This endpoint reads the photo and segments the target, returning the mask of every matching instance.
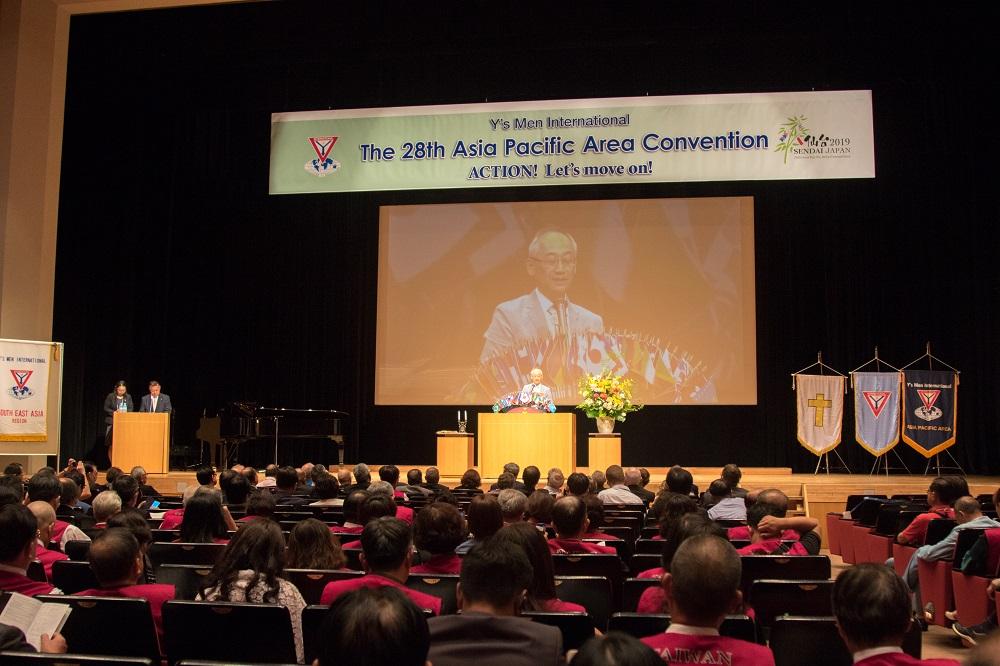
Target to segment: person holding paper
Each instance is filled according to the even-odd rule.
[[[27,568],[36,557],[38,522],[34,514],[26,507],[20,504],[9,504],[0,509],[0,556],[0,590],[10,592],[18,592],[27,596],[33,596],[41,594],[62,594],[61,590],[45,582],[34,581],[27,576]]]
[[[60,633],[55,633],[51,637],[47,634],[42,634],[40,648],[38,650],[26,640],[25,634],[18,628],[0,622],[0,652],[38,652],[52,654],[63,654],[67,652],[68,648],[65,638]]]
[[[603,331],[603,321],[600,316],[581,306],[570,302],[567,295],[576,273],[577,257],[577,243],[569,233],[550,229],[538,232],[529,245],[526,271],[536,284],[536,288],[529,293],[500,304],[495,308],[491,322],[484,334],[485,342],[479,361],[484,362],[493,355],[501,353],[520,343],[531,340],[546,340],[590,331],[599,333]]]

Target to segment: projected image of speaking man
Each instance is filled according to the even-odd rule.
[[[567,295],[576,273],[577,259],[577,243],[569,233],[550,229],[538,232],[529,245],[526,269],[537,285],[533,291],[498,305],[493,314],[492,320],[484,335],[485,341],[480,360],[484,361],[494,354],[502,352],[522,341],[533,339],[546,339],[586,332],[603,332],[603,322],[600,316],[570,301]]]

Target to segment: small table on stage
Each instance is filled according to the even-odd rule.
[[[169,470],[170,426],[170,413],[115,412],[113,416],[112,465],[126,471],[141,465],[149,474],[166,474]]]
[[[604,470],[613,465],[621,466],[621,433],[589,433],[588,440],[588,448],[589,458],[588,467],[592,470]]]
[[[527,413],[518,412],[498,413],[478,413],[479,446],[479,469],[483,478],[494,478],[501,473],[504,463],[515,462],[522,466],[535,465],[545,474],[552,467],[560,468],[566,475],[576,468],[576,414],[570,412],[540,413],[532,410]]]
[[[465,433],[450,431],[438,431],[437,436],[437,457],[436,464],[442,477],[460,477],[469,469],[475,466],[475,440],[474,433]]]

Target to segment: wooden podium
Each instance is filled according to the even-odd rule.
[[[149,474],[166,474],[169,470],[170,413],[115,412],[113,417],[112,464],[128,473],[134,466],[142,466]]]
[[[589,433],[588,439],[589,457],[588,467],[592,470],[603,470],[613,465],[621,466],[621,433],[611,433],[607,434],[597,433]]]
[[[559,468],[567,475],[575,469],[576,457],[576,415],[570,412],[556,413],[485,413],[478,413],[479,447],[479,469],[485,483],[486,479],[494,480],[502,471],[503,465],[508,462],[517,462],[522,468],[529,465],[537,466],[543,476],[553,467]]]
[[[474,433],[442,432],[437,432],[437,458],[436,463],[441,476],[448,477],[460,477],[469,469],[475,466],[474,450],[475,442]]]

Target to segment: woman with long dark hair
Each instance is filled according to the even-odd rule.
[[[285,565],[285,546],[282,532],[278,524],[269,519],[258,519],[245,525],[234,536],[205,580],[196,598],[200,600],[263,603],[278,604],[288,609],[290,613],[298,663],[303,662],[303,645],[301,615],[306,604],[298,589],[290,582],[282,577]]]
[[[228,532],[236,528],[227,508],[223,506],[219,492],[199,490],[187,502],[184,507],[183,521],[180,526],[179,541],[185,543],[228,543]]]
[[[295,569],[313,569],[336,570],[344,568],[346,559],[337,536],[330,532],[329,528],[322,522],[314,518],[308,518],[297,523],[291,531],[288,538],[287,561],[287,567]]]
[[[493,538],[515,544],[525,552],[533,570],[533,579],[523,606],[523,610],[531,610],[554,612],[571,612],[575,611],[586,612],[585,608],[581,605],[559,600],[556,595],[553,563],[547,540],[541,532],[531,525],[522,522],[507,525],[500,529]]]

